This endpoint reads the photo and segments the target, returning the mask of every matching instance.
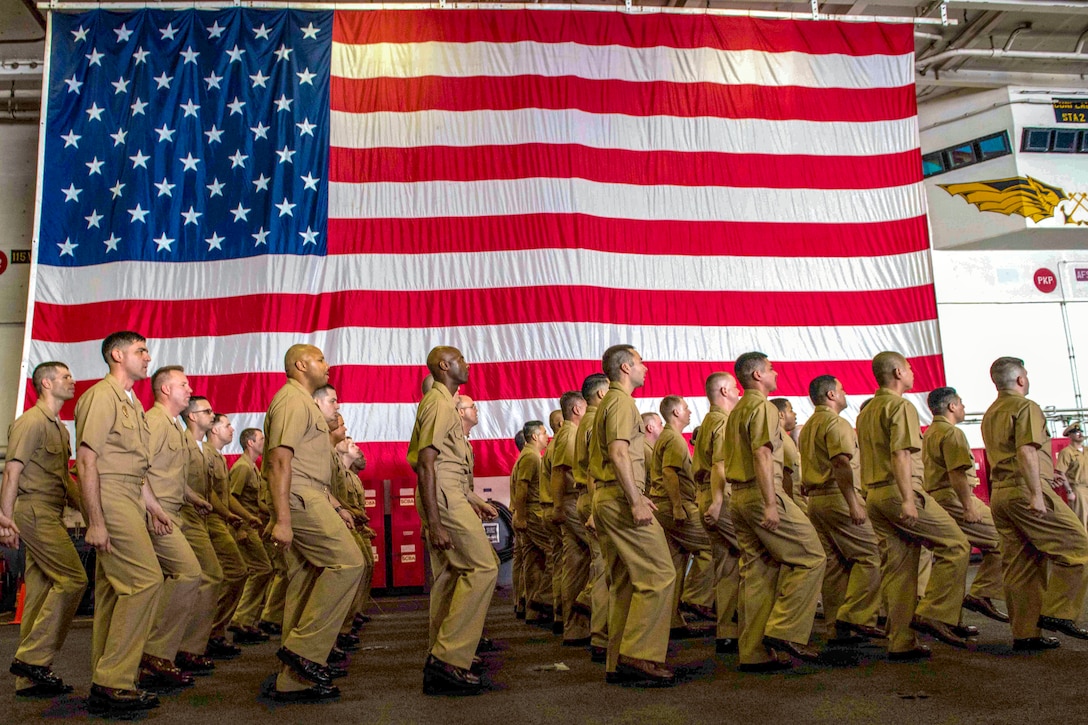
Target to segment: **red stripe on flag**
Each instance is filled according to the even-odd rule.
[[[352,149],[333,147],[330,152],[329,179],[333,182],[352,183],[453,181],[458,182],[537,178],[579,178],[597,182],[644,186],[665,185],[701,187],[754,187],[776,189],[868,189],[903,186],[918,182],[920,171],[918,151],[875,156],[800,156],[664,151],[650,152],[592,148],[578,145],[526,144],[507,146],[385,148]]]
[[[611,12],[566,12],[531,10],[473,10],[469,13],[438,10],[408,12],[390,11],[337,11],[334,15],[333,42],[356,44],[448,42],[466,43],[483,42],[510,43],[514,42],[569,43],[597,46],[700,48],[860,56],[889,54],[902,55],[915,51],[911,25],[838,22],[823,21],[816,23],[702,15],[674,15],[670,14],[622,15]]]
[[[478,400],[557,399],[564,391],[579,389],[586,375],[600,372],[600,360],[524,361],[505,363],[471,363],[472,351],[465,351],[470,363],[470,380],[462,391]],[[341,403],[396,403],[417,402],[421,396],[420,385],[427,372],[422,362],[417,366],[376,366],[338,365],[331,368],[330,381],[338,390]],[[283,373],[240,373],[210,376],[190,375],[189,380],[195,394],[206,396],[217,411],[262,412],[285,381]],[[848,394],[859,395],[875,389],[870,362],[865,360],[789,361],[772,360],[778,375],[778,396],[806,396],[809,382],[818,375],[833,374],[841,380]],[[700,397],[703,393],[706,377],[718,370],[732,371],[733,360],[686,362],[657,362],[647,360],[648,372],[645,386],[636,393],[637,397],[657,398],[672,394]],[[928,390],[944,385],[944,373],[940,355],[909,358],[915,374],[915,390]],[[149,381],[136,383],[134,391],[148,409],[152,403]],[[70,401],[62,411],[62,418],[73,419],[75,401]],[[77,398],[97,381],[77,381]],[[36,398],[28,381],[25,393],[26,407],[32,406]]]
[[[684,83],[664,81],[644,82],[537,76],[497,77],[490,76],[460,77],[427,76],[407,78],[359,78],[331,77],[331,110],[350,113],[407,113],[430,110],[461,112],[484,110],[551,109],[572,109],[601,114],[621,114],[638,117],[661,116],[688,118],[704,117],[736,119],[803,120],[818,122],[869,122],[905,119],[915,115],[917,108],[914,86],[857,89],[841,88],[774,87],[748,84]]]
[[[430,254],[471,253],[538,248],[572,249],[579,248],[615,253],[761,257],[868,257],[900,254],[928,250],[928,228],[925,216],[886,222],[862,224],[834,224],[771,222],[717,222],[610,219],[578,214],[535,214],[484,217],[393,219],[328,219],[328,250],[330,254]]]
[[[120,316],[115,301],[72,306],[40,303],[35,306],[35,335],[38,340],[69,343],[105,337],[117,329],[153,330],[157,338],[187,337],[194,334],[189,320],[204,320],[219,336],[258,332],[309,332],[347,327],[386,328],[428,328],[574,322],[652,326],[722,327],[740,324],[767,327],[798,326],[854,326],[900,324],[935,319],[937,310],[931,286],[864,292],[798,292],[633,290],[572,286],[479,289],[457,294],[446,290],[394,291],[353,290],[314,295],[275,294],[213,299],[146,301],[127,306]],[[234,314],[239,309],[261,309],[263,317],[256,327],[249,316]]]

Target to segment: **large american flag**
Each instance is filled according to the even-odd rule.
[[[349,430],[362,442],[375,478],[406,475],[405,455],[428,349],[439,343],[459,346],[473,365],[466,392],[479,401],[481,425],[474,432],[478,476],[505,474],[517,453],[508,440],[526,419],[545,419],[560,394],[600,368],[600,352],[617,341],[635,343],[650,366],[642,409],[671,393],[687,395],[698,420],[705,411],[704,378],[750,348],[767,352],[780,370],[779,387],[805,418],[807,382],[825,371],[841,377],[855,407],[874,387],[868,359],[883,348],[904,351],[916,368],[916,399],[944,381],[930,268],[916,116],[911,26],[560,10],[394,10],[317,12],[230,10],[52,13],[39,230],[26,363],[67,360],[84,390],[104,373],[99,340],[115,329],[136,329],[149,337],[153,364],[185,364],[194,387],[241,427],[259,426],[265,407],[283,380],[282,355],[292,342],[313,341],[330,360]]]

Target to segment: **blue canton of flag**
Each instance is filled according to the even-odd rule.
[[[228,10],[216,11],[167,11],[54,13],[38,259],[49,265],[80,266],[123,260],[191,262],[269,254],[325,254],[328,211],[329,77],[333,12]]]

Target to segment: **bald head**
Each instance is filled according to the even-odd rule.
[[[432,349],[427,356],[427,366],[436,383],[444,384],[452,394],[456,394],[458,387],[468,381],[468,365],[459,349],[448,346],[440,346]]]
[[[903,355],[897,352],[889,351],[884,351],[875,356],[872,362],[872,369],[874,377],[879,385],[886,386],[895,380],[897,371],[905,369],[907,365],[907,361]]]
[[[321,350],[315,346],[307,344],[297,344],[290,347],[285,355],[285,367],[288,378],[296,381],[305,389],[311,393],[328,383],[329,375],[329,366]]]
[[[285,370],[288,376],[292,376],[292,371],[296,369],[299,363],[308,357],[315,355],[320,355],[321,351],[315,346],[307,344],[295,344],[288,349],[285,355]]]

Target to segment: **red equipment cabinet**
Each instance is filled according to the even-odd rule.
[[[416,507],[416,482],[414,478],[404,478],[389,480],[391,541],[389,556],[392,563],[392,579],[391,586],[399,588],[404,587],[423,587],[426,582],[426,552],[422,537],[422,526]]]
[[[362,481],[365,498],[365,511],[370,520],[368,525],[376,532],[377,536],[371,540],[375,560],[372,584],[372,589],[382,589],[388,586],[386,570],[386,562],[388,554],[386,546],[386,528],[384,482],[364,480]]]

